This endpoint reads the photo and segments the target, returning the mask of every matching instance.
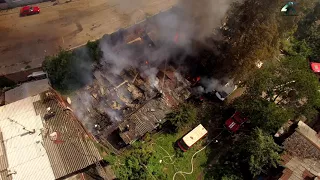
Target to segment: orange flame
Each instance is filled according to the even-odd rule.
[[[174,38],[174,42],[177,43],[179,39],[179,34],[177,32]]]

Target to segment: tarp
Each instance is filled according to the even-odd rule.
[[[311,69],[316,73],[319,73],[320,71],[320,63],[312,62],[309,64],[311,65]]]

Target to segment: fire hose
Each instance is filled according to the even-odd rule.
[[[191,174],[192,174],[194,169],[193,160],[196,154],[200,153],[202,151],[208,146],[215,140],[215,142],[217,142],[217,138],[221,135],[224,130],[222,130],[218,135],[208,142],[206,146],[205,146],[201,149],[194,153],[190,161],[191,161],[191,171],[189,172],[178,171],[176,172],[175,173],[173,177],[173,180],[175,180],[175,176],[178,174],[184,175],[182,176],[185,178],[184,174],[190,175]]]

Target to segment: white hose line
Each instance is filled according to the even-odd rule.
[[[191,159],[191,171],[190,172],[186,172],[180,171],[176,172],[173,177],[173,180],[175,180],[175,176],[180,173],[180,174],[184,175],[182,174],[187,174],[188,175],[192,174],[194,169],[193,166],[194,166],[193,163],[194,156],[206,148],[212,141],[212,139],[206,146],[194,153]]]
[[[173,164],[176,162],[171,158],[175,156],[174,155],[170,155],[162,146],[158,145],[162,150],[166,152],[168,156],[164,156],[162,158],[164,163],[169,164]],[[171,162],[171,163],[166,162],[164,159],[167,158],[168,157],[169,157],[169,158]]]
[[[218,137],[222,134],[223,130],[214,138],[212,139],[214,140],[209,141],[208,144],[201,149],[194,153],[192,157],[190,163],[191,161],[191,170],[190,172],[186,172],[180,171],[176,172],[173,177],[173,180],[175,180],[175,176],[178,174],[180,174],[184,176],[184,174],[185,174],[189,175],[193,173],[194,168],[192,167],[194,167],[193,162],[194,156],[203,150],[213,142]]]

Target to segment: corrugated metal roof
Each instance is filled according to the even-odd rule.
[[[42,79],[44,80],[39,80],[25,83],[13,89],[9,90],[5,92],[5,103],[8,104],[9,104],[28,97],[30,96],[34,96],[49,89],[49,84],[48,79]]]
[[[49,98],[46,100],[41,100],[34,103],[35,108],[37,113],[44,119],[44,117],[47,112],[47,108],[50,107],[51,111],[55,113],[55,116],[43,121],[44,123],[46,133],[44,135],[44,146],[47,151],[52,167],[54,174],[56,178],[61,178],[67,175],[74,173],[87,167],[94,164],[97,160],[102,160],[102,159],[97,149],[89,138],[86,138],[86,134],[84,130],[77,120],[75,119],[70,110],[66,110],[53,94],[49,95],[47,92]],[[62,142],[57,144],[50,140],[49,135],[54,132],[60,133]],[[44,92],[41,96],[46,97]]]
[[[7,167],[8,169],[8,163],[7,159],[6,152],[4,145],[3,136],[0,128],[0,180],[12,180],[12,177],[10,176],[8,176],[8,172]]]
[[[121,138],[123,139],[126,144],[132,143],[133,142],[144,135],[145,133],[153,131],[157,126],[158,126],[159,122],[164,122],[164,119],[167,113],[170,111],[168,106],[161,100],[158,100],[152,99],[144,105],[136,112],[132,114],[129,118],[119,125],[120,130],[123,130],[120,134]]]
[[[42,144],[41,130],[43,127],[40,116],[37,116],[34,110],[33,103],[41,98],[38,96],[34,96],[0,107],[0,127],[3,134],[4,145],[6,150],[9,171],[14,172],[11,176],[13,180],[41,180],[45,179],[48,180],[55,179],[46,151]],[[36,133],[28,133],[28,131],[33,131]]]

